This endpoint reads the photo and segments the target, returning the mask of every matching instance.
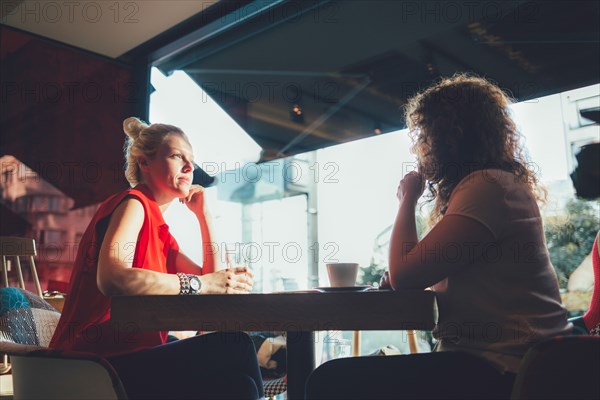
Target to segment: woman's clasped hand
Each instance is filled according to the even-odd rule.
[[[200,277],[202,284],[202,289],[200,294],[243,294],[251,292],[253,285],[253,272],[246,266],[237,266],[230,268],[218,271]]]

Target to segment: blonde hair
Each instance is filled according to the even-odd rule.
[[[125,176],[132,187],[142,182],[141,172],[137,161],[142,157],[146,157],[152,159],[156,154],[158,148],[169,134],[180,134],[189,144],[189,140],[181,129],[172,125],[156,123],[149,125],[135,117],[129,117],[123,121],[123,129],[127,137],[124,148],[125,158]]]

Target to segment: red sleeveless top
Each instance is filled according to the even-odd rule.
[[[586,327],[591,332],[595,327],[596,331],[600,328],[600,255],[598,250],[600,234],[600,231],[595,239],[592,250],[592,262],[594,274],[594,287],[590,307],[583,317]],[[599,333],[595,332],[593,333],[597,334]]]
[[[106,357],[137,351],[166,343],[167,332],[142,332],[134,326],[113,326],[110,322],[110,298],[102,294],[97,287],[96,279],[99,251],[112,213],[125,198],[134,198],[140,201],[144,209],[144,221],[136,243],[131,245],[131,255],[133,262],[133,268],[141,268],[164,273],[175,273],[175,259],[179,249],[177,243],[171,234],[159,208],[150,191],[145,185],[141,184],[133,188],[112,196],[102,203],[82,237],[74,264],[64,308],[56,330],[49,347],[64,350],[90,352]]]

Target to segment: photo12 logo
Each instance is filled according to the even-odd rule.
[[[115,82],[75,81],[70,82],[48,81],[37,81],[33,80],[7,81],[0,82],[0,104],[7,104],[14,101],[30,104],[74,104],[110,102],[115,104],[134,103],[139,102],[140,86],[134,82],[119,83]]]
[[[0,8],[4,23],[36,24],[75,23],[98,23],[102,21],[109,21],[116,24],[121,23],[139,23],[140,2],[106,1],[2,1]]]

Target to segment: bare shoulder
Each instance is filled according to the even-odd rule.
[[[111,225],[119,225],[124,224],[128,226],[140,228],[144,219],[144,208],[140,200],[133,197],[128,197],[119,204],[111,216]]]

